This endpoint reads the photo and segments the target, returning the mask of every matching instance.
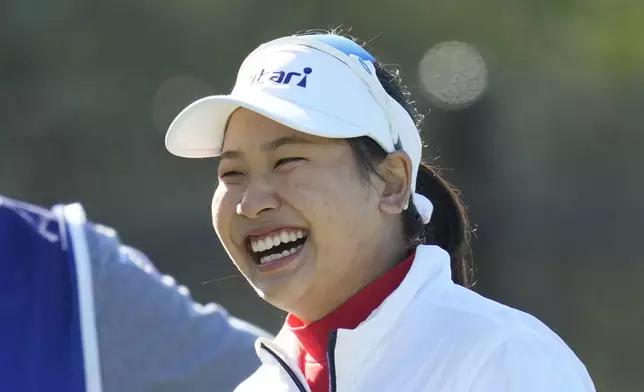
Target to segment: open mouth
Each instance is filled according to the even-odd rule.
[[[246,239],[248,249],[256,264],[263,265],[292,255],[296,253],[302,248],[308,237],[308,231],[301,229],[287,229],[285,228],[265,235],[257,236],[251,236]]]

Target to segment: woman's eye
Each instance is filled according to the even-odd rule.
[[[280,159],[275,163],[274,167],[276,168],[281,165],[293,162],[304,160],[306,158],[296,157],[292,157],[290,158],[284,158]]]
[[[221,177],[219,178],[223,178],[237,176],[243,175],[241,172],[237,171],[227,171],[229,172],[225,172],[219,176]]]

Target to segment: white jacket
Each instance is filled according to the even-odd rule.
[[[452,282],[449,255],[437,246],[419,246],[411,269],[399,287],[361,324],[354,330],[339,330],[331,334],[328,353],[331,392],[372,392],[376,391],[413,392],[595,392],[594,387],[585,367],[561,339],[536,318],[483,297]],[[311,391],[296,364],[298,343],[291,331],[282,331],[274,340],[258,339],[256,349],[263,365],[237,388],[235,392],[294,392]]]

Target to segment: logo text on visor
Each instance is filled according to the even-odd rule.
[[[300,87],[306,88],[307,84],[307,76],[312,73],[312,69],[310,67],[306,67],[300,72],[287,72],[282,70],[270,71],[272,70],[261,69],[259,73],[254,74],[251,78],[250,85],[261,84],[267,82],[274,82],[272,83],[287,85],[297,81],[296,85]]]

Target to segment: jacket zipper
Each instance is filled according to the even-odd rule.
[[[261,347],[263,349],[273,356],[279,363],[288,374],[300,392],[308,392],[307,390],[295,373],[282,358],[264,344],[262,342]]]
[[[327,348],[327,358],[329,370],[329,392],[337,392],[337,383],[335,365],[335,349],[337,338],[337,330],[331,332],[329,336],[329,340]]]

